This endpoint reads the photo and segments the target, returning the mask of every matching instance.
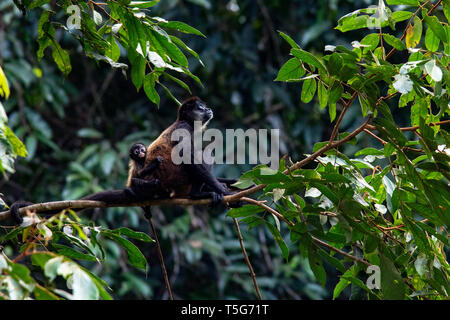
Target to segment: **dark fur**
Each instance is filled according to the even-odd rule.
[[[184,197],[188,196],[195,199],[204,198],[212,198],[214,203],[220,202],[225,194],[229,193],[226,187],[221,184],[217,178],[212,175],[211,170],[211,166],[204,163],[200,164],[194,164],[193,159],[193,147],[191,144],[191,164],[185,164],[177,165],[172,162],[171,156],[172,150],[178,142],[170,140],[174,130],[181,129],[187,130],[193,138],[194,126],[194,121],[199,120],[205,125],[213,116],[212,110],[206,106],[206,104],[197,97],[193,97],[183,102],[178,112],[178,116],[175,122],[165,130],[161,134],[147,149],[147,152],[145,164],[148,165],[158,157],[162,157],[164,161],[151,173],[142,178],[146,180],[158,179],[161,184],[161,190],[163,194],[169,194],[170,197]]]
[[[183,102],[179,109],[176,121],[165,130],[161,134],[146,150],[145,161],[141,169],[141,158],[135,167],[130,172],[127,185],[130,190],[111,190],[99,192],[82,198],[82,200],[91,200],[100,201],[112,204],[124,204],[146,199],[158,199],[170,197],[190,197],[194,199],[211,198],[214,204],[221,202],[224,195],[231,194],[226,187],[237,180],[231,179],[217,179],[211,172],[212,166],[205,163],[194,164],[192,152],[191,157],[191,164],[185,164],[177,165],[172,162],[171,155],[172,150],[178,142],[171,141],[172,132],[177,129],[187,129],[193,138],[194,120],[201,120],[204,125],[212,118],[212,110],[202,101],[197,97],[192,97]],[[11,207],[11,214],[15,222],[20,224],[23,220],[18,213],[18,209],[32,203],[16,202]],[[150,215],[148,207],[145,207],[146,215]],[[191,151],[195,150],[192,145]]]
[[[127,187],[125,190],[130,196],[145,198],[149,193],[151,194],[157,192],[160,188],[160,182],[158,179],[146,180],[140,178],[150,174],[158,167],[163,160],[162,157],[158,157],[152,161],[151,161],[149,165],[145,167],[146,151],[146,146],[141,143],[134,143],[130,149],[129,154],[130,158],[129,165],[129,173],[127,183]]]

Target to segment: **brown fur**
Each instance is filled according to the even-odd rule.
[[[152,143],[148,146],[145,163],[145,166],[149,164],[159,156],[163,157],[163,161],[155,171],[151,174],[142,178],[149,180],[156,178],[160,180],[161,188],[164,192],[170,193],[171,197],[176,196],[188,196],[191,189],[191,183],[188,176],[184,170],[182,170],[181,165],[176,165],[172,162],[171,155],[172,150],[175,143],[171,141],[171,136],[173,131],[177,126],[178,120],[170,126]]]
[[[185,170],[182,169],[181,165],[176,165],[172,162],[171,155],[172,150],[176,142],[172,142],[171,139],[172,132],[177,128],[180,120],[180,115],[182,108],[180,107],[176,121],[160,134],[160,136],[148,146],[146,156],[144,167],[148,166],[151,162],[159,156],[163,158],[162,163],[150,174],[141,177],[139,177],[148,181],[155,179],[159,179],[161,186],[161,193],[171,197],[180,196],[188,196],[192,187],[192,183],[189,178]],[[137,177],[137,172],[141,169],[134,167],[131,160],[127,185],[130,186],[132,178]],[[200,99],[197,97],[191,97],[183,102],[182,106]]]

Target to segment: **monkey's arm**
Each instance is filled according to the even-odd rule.
[[[194,183],[190,192],[189,196],[193,199],[198,199],[211,198],[212,200],[212,205],[214,206],[220,203],[223,199],[223,195],[224,194],[211,191],[203,191],[205,183]]]
[[[151,161],[149,165],[138,172],[138,176],[141,177],[151,174],[160,164],[163,160],[164,159],[160,156],[158,156],[158,157]]]
[[[160,181],[157,179],[148,180],[137,178],[131,178],[131,187],[125,189],[125,192],[132,197],[145,198],[149,198],[149,199],[154,197],[157,192],[160,197],[163,194],[160,190]]]

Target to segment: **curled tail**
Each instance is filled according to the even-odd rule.
[[[126,189],[124,190],[113,190],[98,192],[84,197],[79,200],[87,200],[100,201],[113,204],[125,204],[140,200]],[[20,208],[29,206],[35,204],[27,201],[16,201],[11,205],[10,210],[10,214],[12,219],[16,225],[22,224],[23,220],[22,216],[18,213]],[[63,210],[50,210],[42,213],[46,214],[57,214]],[[79,211],[83,209],[73,209],[75,211]]]

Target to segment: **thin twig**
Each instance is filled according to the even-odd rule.
[[[155,227],[150,216],[148,217],[146,217],[146,218],[148,222],[157,247],[158,254],[161,266],[163,273],[165,283],[168,293],[170,300],[174,300],[173,294],[171,288],[170,282],[168,278],[167,271],[165,265],[163,256],[160,244]]]
[[[337,134],[342,120],[344,116],[348,109],[351,105],[355,99],[358,93],[356,90],[352,95],[351,97],[344,106],[343,110],[342,110],[338,119],[334,127],[331,135],[329,141],[329,143],[332,143],[334,140]]]
[[[259,201],[249,198],[244,197],[240,199],[242,200],[257,205],[263,208],[279,218],[285,222],[291,227],[295,225],[294,223],[286,219],[284,216],[274,209],[269,207],[260,201]],[[336,248],[313,236],[311,236],[312,240],[316,242],[316,243],[326,247],[331,250],[341,254],[347,257],[352,260],[365,264],[369,266],[371,265],[370,263],[364,260],[351,255],[341,250]]]
[[[242,235],[240,231],[239,224],[236,218],[233,218],[233,222],[234,222],[241,248],[246,262],[250,272],[256,292],[257,296],[259,300],[262,300],[261,291],[260,293],[259,287],[257,283],[255,274],[252,266],[247,254],[243,241]]]

